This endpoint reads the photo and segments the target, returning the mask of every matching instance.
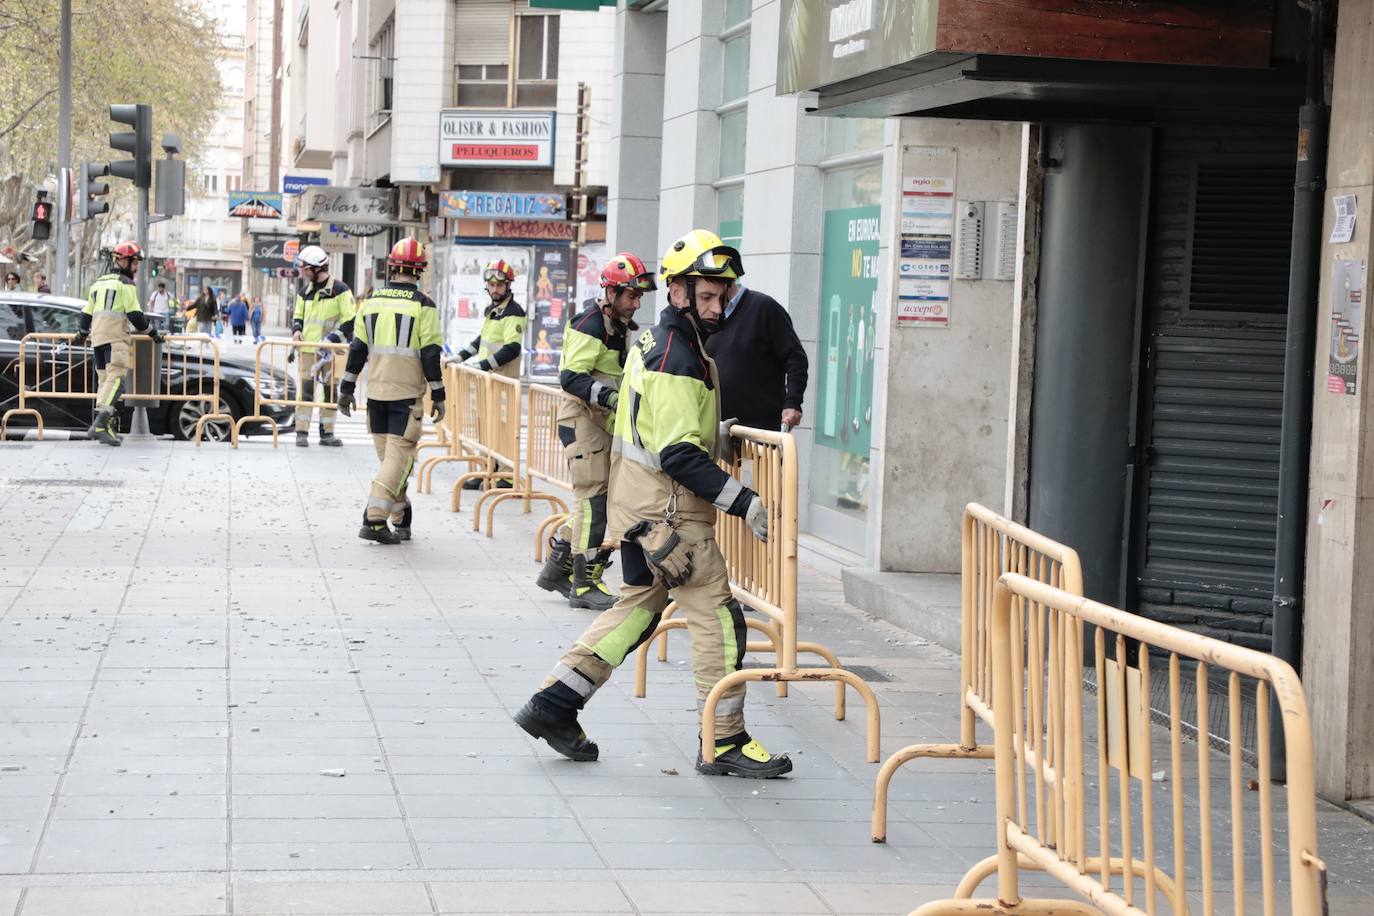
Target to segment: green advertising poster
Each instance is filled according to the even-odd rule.
[[[866,459],[871,442],[874,373],[874,330],[877,318],[877,302],[879,239],[879,206],[866,206],[826,211],[824,221],[824,241],[818,341],[819,381],[817,390],[815,440],[819,444]]]

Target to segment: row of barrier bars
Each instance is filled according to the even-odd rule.
[[[279,436],[275,421],[262,414],[262,406],[267,405],[299,409],[303,407],[333,407],[336,402],[333,396],[341,379],[349,347],[346,343],[313,342],[278,339],[269,339],[259,343],[255,351],[254,372],[254,402],[252,415],[242,416],[233,426],[233,443],[236,448],[244,424],[255,422],[265,423],[271,431],[273,446],[278,446]],[[325,386],[315,385],[315,397],[308,400],[303,398],[303,382],[310,377],[316,360],[315,351],[325,351],[333,354],[331,385]],[[286,380],[286,392],[291,393],[293,354],[297,376],[295,397],[274,397],[263,394],[264,380],[270,380],[274,385],[279,377]]]
[[[1039,868],[1108,913],[1156,914],[1161,896],[1174,914],[1188,913],[1187,784],[1184,749],[1183,664],[1195,664],[1199,730],[1197,736],[1198,879],[1204,916],[1213,916],[1218,907],[1211,791],[1211,741],[1208,705],[1209,667],[1226,671],[1230,796],[1232,913],[1246,913],[1246,837],[1246,799],[1240,735],[1243,678],[1254,682],[1258,740],[1259,912],[1315,916],[1325,913],[1325,864],[1318,858],[1310,719],[1299,678],[1287,664],[1271,656],[1175,628],[1094,602],[1022,575],[1007,573],[1000,578],[994,597],[992,640],[997,796],[996,854],[969,871],[951,900],[928,904],[914,912],[923,916],[969,911],[995,903],[970,899],[978,884],[994,871],[998,874],[998,904],[1006,913],[1099,912],[1083,903],[1066,908],[1063,900],[1029,900],[1019,897],[1019,870]],[[1149,695],[1153,658],[1168,675],[1168,711],[1152,711],[1167,721],[1172,849],[1157,848]],[[1282,901],[1274,855],[1275,813],[1269,761],[1270,692],[1282,713],[1289,781],[1286,794],[1288,897]],[[1090,730],[1097,746],[1098,854],[1089,855],[1085,824],[1089,794],[1083,787]],[[1096,678],[1096,700],[1083,702],[1084,635],[1092,627],[1092,671]],[[1058,766],[1051,772],[1040,757],[1054,747]],[[1139,814],[1141,851],[1136,855],[1133,822]],[[1055,846],[1052,828],[1075,842]],[[1172,875],[1159,865],[1159,859],[1170,859]]]
[[[991,657],[992,603],[998,577],[1006,571],[1017,572],[1081,596],[1083,588],[1081,563],[1075,550],[1008,519],[975,502],[964,507],[961,530],[961,675],[958,705],[960,739],[957,744],[915,744],[899,750],[885,761],[875,781],[872,833],[873,842],[885,842],[888,788],[896,770],[911,760],[925,758],[992,759],[993,748],[977,743],[977,721],[993,726]],[[1065,842],[1080,842],[1081,828]]]
[[[558,435],[558,415],[563,404],[577,399],[559,387],[532,382],[527,391],[527,412],[526,471],[531,477],[552,485],[568,493],[572,492],[572,482],[565,450]],[[544,547],[551,529],[556,530],[567,518],[567,503],[553,505],[551,513],[538,525],[535,536],[535,562],[542,562]]]
[[[455,419],[455,441],[450,453],[449,459],[463,461],[470,469],[460,475],[454,487],[451,499],[451,511],[459,511],[461,504],[461,484],[472,478],[491,480],[495,467],[486,444],[489,418],[489,390],[486,382],[488,374],[468,365],[454,365],[447,368],[457,396],[457,415]],[[432,485],[432,475],[426,479],[426,486]]]

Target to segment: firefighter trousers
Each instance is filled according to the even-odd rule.
[[[298,355],[301,366],[300,383],[300,400],[315,404],[317,396],[325,403],[318,403],[321,433],[327,435],[333,434],[335,428],[337,393],[333,378],[333,367],[332,363],[321,373],[319,382],[310,372],[318,355],[317,351],[301,350]],[[316,410],[315,406],[298,407],[295,416],[295,429],[297,433],[308,432],[311,420]]]
[[[540,696],[549,706],[580,709],[609,678],[614,670],[653,634],[670,599],[677,603],[691,638],[693,669],[699,709],[712,688],[721,678],[740,669],[747,640],[743,611],[732,597],[725,561],[716,542],[712,525],[687,521],[676,530],[693,552],[693,568],[688,582],[670,593],[653,575],[638,544],[622,541],[621,555],[624,583],[618,603],[595,619],[544,682]],[[747,686],[741,683],[725,693],[716,708],[716,739],[732,738],[745,730],[743,709]]]
[[[380,463],[378,474],[372,485],[366,508],[366,521],[375,524],[390,519],[393,524],[409,524],[410,509],[407,490],[422,429],[422,405],[418,399],[380,401],[369,398],[367,402],[368,425]]]
[[[123,386],[124,378],[131,364],[129,342],[116,341],[94,347],[94,358],[97,371],[98,387],[96,401],[97,409],[113,407],[118,399]]]
[[[599,551],[606,535],[608,483],[610,470],[611,433],[588,417],[580,416],[570,420],[559,420],[558,434],[568,460],[574,500],[568,521],[560,532],[560,537],[572,544],[573,551],[591,557]]]

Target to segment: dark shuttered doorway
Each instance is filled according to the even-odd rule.
[[[1288,274],[1294,176],[1291,129],[1166,127],[1157,134],[1143,301],[1141,366],[1135,443],[1137,473],[1131,514],[1128,582],[1139,613],[1260,649],[1269,649]]]

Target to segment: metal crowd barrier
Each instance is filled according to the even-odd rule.
[[[573,487],[566,453],[558,434],[558,415],[564,403],[575,398],[557,386],[535,383],[530,385],[527,395],[527,474],[571,494]],[[542,562],[544,547],[552,533],[567,521],[569,511],[567,504],[561,502],[552,505],[553,512],[538,525],[535,537],[535,562]]]
[[[337,387],[342,378],[349,345],[345,343],[311,342],[282,339],[267,339],[257,346],[255,353],[253,413],[234,422],[232,444],[237,448],[244,424],[256,422],[265,423],[271,431],[273,448],[279,446],[279,433],[275,420],[262,414],[262,407],[267,405],[293,408],[335,406]],[[315,398],[307,400],[303,398],[303,386],[298,382],[309,378],[317,359],[317,350],[333,353],[331,385],[314,385]],[[289,379],[292,374],[290,365],[293,360],[297,365],[298,383],[293,392],[289,387],[284,397],[264,395],[264,380],[270,380],[275,384],[278,374]]]
[[[961,676],[959,697],[960,739],[957,744],[915,744],[899,750],[885,761],[876,779],[872,823],[872,841],[885,843],[889,784],[896,770],[913,758],[992,759],[993,748],[977,743],[976,724],[979,719],[993,726],[991,666],[991,614],[993,593],[998,576],[1009,571],[1023,574],[1078,595],[1083,594],[1082,569],[1076,551],[1008,519],[975,502],[965,506],[962,525]]]
[[[148,335],[134,334],[130,351],[130,385],[120,399],[135,405],[141,402],[208,402],[209,407],[196,423],[194,441],[199,445],[207,423],[218,420],[231,424],[231,436],[236,444],[238,434],[231,416],[220,412],[220,365],[218,345],[206,335],[171,335],[164,337],[155,384],[147,391],[139,383],[138,362],[139,344],[152,343]],[[28,416],[34,418],[38,440],[42,440],[45,430],[41,413],[28,405],[35,400],[85,400],[94,403],[97,393],[95,367],[90,346],[76,346],[77,334],[40,332],[25,335],[21,340],[18,361],[18,406],[0,415],[0,441],[5,438],[11,417]],[[197,371],[195,391],[174,387],[172,379],[179,372],[182,379]],[[29,354],[36,354],[33,372],[29,366]]]
[[[434,469],[440,464],[450,462],[464,462],[469,469],[481,468],[459,477],[460,483],[474,475],[483,477],[491,470],[492,464],[482,433],[488,390],[485,380],[486,374],[475,368],[462,365],[447,365],[443,370],[446,393],[446,411],[443,425],[446,450],[444,454],[430,457],[419,463],[417,473],[417,487],[421,493],[431,493]]]
[[[990,624],[996,781],[995,854],[971,868],[950,900],[926,903],[911,916],[996,912],[1010,914],[1091,913],[1154,914],[1160,897],[1176,914],[1188,912],[1189,881],[1197,880],[1204,914],[1216,913],[1219,890],[1229,890],[1232,913],[1247,913],[1247,872],[1258,857],[1258,912],[1314,916],[1326,913],[1326,866],[1318,856],[1311,723],[1300,679],[1288,664],[1274,657],[1136,616],[1015,573],[1003,573],[994,590]],[[1285,849],[1275,850],[1275,800],[1270,768],[1270,694],[1279,708],[1287,768]],[[1229,844],[1213,830],[1213,742],[1224,744],[1229,778]],[[1018,873],[1027,867],[1042,871],[1089,902],[1022,898]],[[1257,723],[1257,780],[1246,780],[1241,733],[1243,696],[1252,693]],[[1214,735],[1208,708],[1211,670],[1226,675],[1226,736]],[[1151,774],[1153,714],[1167,731],[1168,766],[1162,774]],[[1201,735],[1183,720],[1185,670],[1194,677]],[[1168,710],[1151,709],[1151,678],[1167,679]],[[998,877],[997,899],[971,899],[978,884],[995,872]],[[1217,887],[1218,858],[1230,861],[1229,889]],[[1095,700],[1084,704],[1084,659],[1095,683]],[[1287,859],[1287,886],[1280,886],[1276,852]],[[1184,736],[1197,736],[1196,751],[1184,756]],[[1088,829],[1090,800],[1096,807],[1095,832]],[[1089,769],[1089,742],[1096,744],[1095,772]],[[1165,795],[1168,803],[1156,809],[1155,792]],[[1169,786],[1156,789],[1155,775],[1166,777]]]

